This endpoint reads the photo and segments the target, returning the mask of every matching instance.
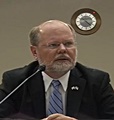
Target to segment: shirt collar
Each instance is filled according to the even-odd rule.
[[[68,81],[70,72],[69,70],[66,74],[61,77],[57,79],[58,80],[60,81],[62,86],[65,92],[67,89]],[[54,79],[49,76],[44,72],[42,72],[44,83],[45,87],[45,91],[46,93],[50,85],[52,80],[54,80],[56,79]]]

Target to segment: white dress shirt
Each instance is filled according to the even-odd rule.
[[[67,94],[66,93],[68,82],[70,71],[68,72],[63,76],[57,79],[58,80],[59,80],[61,84],[60,91],[62,95],[63,103],[63,113],[65,116],[66,112],[66,96]],[[57,80],[55,79],[54,79],[49,76],[44,72],[42,72],[44,82],[45,88],[46,102],[46,114],[47,112],[49,101],[49,97],[51,93],[51,92],[53,89],[51,85],[52,80]]]

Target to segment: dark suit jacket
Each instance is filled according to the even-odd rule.
[[[110,82],[109,75],[106,73],[102,71],[85,67],[79,63],[77,63],[74,69],[71,71],[68,83],[67,93],[66,110],[66,115],[74,117],[80,119],[99,119],[103,118],[107,119],[114,119],[114,92],[109,82]],[[32,118],[36,118],[40,119],[46,117],[45,92],[44,84],[41,72],[39,72],[31,78],[22,86],[12,95],[5,101],[0,105],[0,118],[9,117],[18,113],[22,114],[26,116],[30,116]],[[1,86],[0,87],[0,100],[1,100],[25,79],[33,73],[38,69],[38,63],[35,61],[27,66],[9,71],[5,72],[3,75],[3,82]],[[76,85],[79,89],[75,89]],[[17,117],[21,117],[23,116],[19,116]]]

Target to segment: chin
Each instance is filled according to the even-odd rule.
[[[71,64],[65,63],[58,63],[60,64],[55,64],[52,66],[52,70],[56,72],[66,72],[72,69],[73,67],[74,69],[74,64],[69,63]]]

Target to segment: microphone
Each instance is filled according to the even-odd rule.
[[[46,66],[44,65],[40,65],[42,66],[38,66],[40,67],[36,70],[38,71],[36,71],[31,75],[25,79],[24,80],[23,82],[22,82],[15,88],[5,97],[0,101],[0,105],[7,99],[17,90],[27,81],[32,77],[37,74],[37,73],[41,71],[45,71]]]

